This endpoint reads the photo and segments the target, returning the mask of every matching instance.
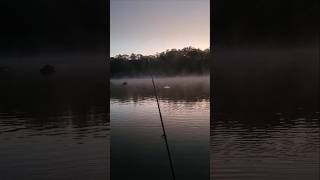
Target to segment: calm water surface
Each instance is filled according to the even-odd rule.
[[[22,57],[1,59],[0,64],[9,67],[4,71],[0,72],[0,168],[0,180],[24,179],[31,180],[55,179],[68,180],[72,179],[85,180],[91,179],[98,180],[108,180],[109,166],[109,122],[108,105],[106,90],[107,79],[104,72],[103,58],[90,56],[86,57],[80,56],[56,56]],[[56,73],[45,77],[38,71],[46,63],[56,66]],[[87,68],[83,67],[87,61]]]
[[[17,179],[107,179],[106,164],[108,159],[107,150],[108,139],[107,138],[108,126],[106,119],[105,109],[94,106],[90,112],[82,114],[71,110],[55,114],[47,115],[40,117],[35,116],[26,112],[15,112],[11,113],[5,112],[0,113],[0,156],[1,160],[0,171],[0,179],[4,180]]]
[[[111,97],[110,101],[112,137],[111,140],[111,178],[118,179],[123,179],[127,178],[136,179],[171,179],[171,175],[169,163],[164,140],[162,137],[162,130],[157,107],[153,92],[151,78],[140,78],[134,79],[123,79],[111,80]],[[160,100],[160,105],[168,139],[169,146],[173,160],[173,165],[177,179],[209,179],[209,126],[210,122],[209,89],[209,76],[203,77],[186,77],[164,78],[155,78]],[[129,84],[121,85],[125,80]],[[163,88],[166,86],[170,86],[170,88]]]
[[[320,146],[319,95],[319,52],[317,47],[308,48],[304,47],[292,48],[262,48],[252,47],[250,48],[224,48],[216,49],[216,58],[214,71],[215,79],[213,91],[213,115],[211,121],[211,179],[219,180],[318,180],[320,173]]]
[[[251,117],[246,115],[240,114],[236,116],[229,116],[225,114],[217,115],[211,127],[211,175],[212,179],[273,179],[277,180],[288,179],[303,180],[301,179],[315,180],[319,180],[320,151],[319,140],[320,142],[319,125],[319,113],[296,112],[292,114],[285,114],[279,113],[271,115],[264,114],[260,114],[256,117]]]

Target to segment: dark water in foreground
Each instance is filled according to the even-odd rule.
[[[302,112],[298,110],[293,114],[283,113],[278,113],[272,114],[264,113],[256,114],[256,117],[251,117],[247,114],[228,115],[224,114],[217,115],[211,127],[211,175],[213,179],[274,179],[276,180],[287,179],[304,180],[302,179],[315,180],[319,180],[320,150],[319,140],[320,142],[319,131],[320,126],[319,119],[320,115],[319,112]]]
[[[156,102],[153,93],[151,78],[142,78],[140,79],[133,79],[111,80],[111,88],[110,111],[112,133],[111,144],[111,178],[118,179],[172,179],[171,175],[169,163],[164,141]],[[160,100],[160,105],[162,112],[175,172],[177,179],[209,179],[209,125],[210,121],[209,90],[209,76],[203,77],[155,78]],[[122,85],[123,80],[127,82],[127,85]],[[170,88],[164,88],[167,84]]]
[[[91,112],[83,114],[70,110],[64,112],[54,113],[40,117],[36,117],[25,112],[4,113],[0,113],[0,157],[1,161],[0,170],[0,179],[4,180],[19,179],[100,179],[106,179],[106,164],[108,159],[106,150],[108,142],[107,135],[108,130],[106,120],[105,109],[99,109],[99,107],[92,107]]]
[[[213,109],[211,123],[211,179],[218,180],[301,180],[318,180],[320,175],[320,147],[319,80],[320,74],[319,67],[319,53],[317,47],[307,48],[254,48],[238,48],[230,49],[224,48],[216,49],[216,60],[214,64],[214,75],[215,81],[213,85]]]
[[[43,56],[0,59],[0,64],[9,67],[0,73],[0,173],[0,180],[7,180],[20,179],[41,180],[45,179],[52,180],[58,179],[65,180],[75,179],[82,180],[94,179],[99,180],[108,180],[109,168],[109,119],[107,102],[107,77],[105,77],[105,66],[101,57],[87,56],[73,56]],[[47,63],[56,66],[56,73],[44,77],[38,70]]]

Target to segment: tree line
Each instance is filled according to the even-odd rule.
[[[186,74],[190,75],[199,74],[204,74],[209,73],[210,69],[209,63],[209,59],[210,54],[209,49],[202,50],[197,48],[191,47],[186,47],[182,49],[175,49],[167,50],[163,52],[152,55],[148,55],[136,54],[132,53],[131,55],[124,54],[120,54],[110,58],[110,67],[111,77],[132,76],[140,76],[147,75],[151,73],[159,75],[182,75]]]

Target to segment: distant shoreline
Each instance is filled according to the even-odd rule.
[[[186,47],[182,49],[173,49],[150,56],[140,55],[142,54],[133,54],[129,55],[125,54],[121,55],[121,54],[114,57],[110,58],[110,77],[137,76],[144,76],[152,74],[156,75],[165,76],[197,75],[208,74],[210,71],[210,53],[209,49],[202,50],[198,48],[190,47]]]

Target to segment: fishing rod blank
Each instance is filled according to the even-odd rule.
[[[172,174],[173,180],[175,180],[175,175],[173,166],[173,162],[171,156],[170,150],[169,147],[166,133],[164,125],[162,116],[158,98],[157,91],[154,80],[152,73],[150,73],[152,81],[154,92],[154,93],[156,100],[159,113],[161,123],[163,132],[163,136],[165,141],[166,149],[167,151],[170,164],[170,166]],[[148,61],[149,63],[150,66],[150,61]]]

